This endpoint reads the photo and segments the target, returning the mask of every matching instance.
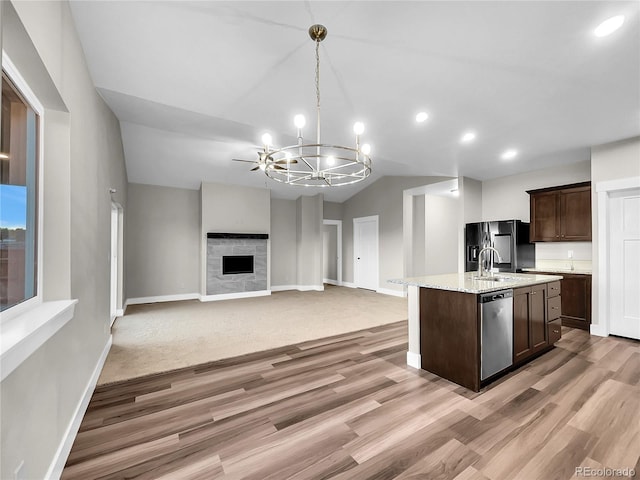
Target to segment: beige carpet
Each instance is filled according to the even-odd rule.
[[[128,306],[125,316],[117,319],[113,327],[113,344],[97,384],[104,384],[216,360],[391,323],[407,319],[407,299],[374,293],[366,290],[327,286],[324,292],[301,292],[295,291],[275,292],[271,296],[203,303],[196,300]]]

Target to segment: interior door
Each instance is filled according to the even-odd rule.
[[[378,216],[354,218],[354,282],[356,287],[373,290],[378,290]]]
[[[631,338],[640,339],[640,286],[640,189],[635,189],[612,194],[610,198],[610,248],[609,252],[610,260],[610,333]]]

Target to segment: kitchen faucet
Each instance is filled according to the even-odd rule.
[[[485,247],[479,252],[478,257],[478,270],[477,274],[480,278],[484,276],[484,272],[482,258],[482,254],[486,251],[490,250],[494,252],[495,252],[498,257],[498,261],[501,262],[502,260],[499,253],[495,248],[491,247]]]

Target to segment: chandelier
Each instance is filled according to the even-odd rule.
[[[292,185],[327,187],[351,184],[367,179],[371,172],[370,145],[360,143],[360,137],[364,131],[364,126],[360,121],[354,124],[355,143],[352,147],[322,143],[321,139],[320,102],[320,69],[319,44],[327,36],[327,29],[322,25],[317,24],[309,27],[309,35],[315,42],[316,67],[315,74],[317,124],[315,144],[306,142],[302,132],[307,120],[301,114],[294,116],[294,124],[297,129],[297,144],[280,148],[272,146],[272,137],[266,133],[262,137],[263,148],[258,153],[258,168],[273,180]]]

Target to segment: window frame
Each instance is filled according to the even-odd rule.
[[[36,294],[32,297],[21,302],[0,312],[0,325],[27,312],[43,303],[43,287],[44,219],[44,132],[45,113],[43,106],[7,54],[2,49],[2,69],[25,100],[38,116],[38,139],[36,147],[37,155],[36,164],[37,176],[36,180],[37,188],[36,248],[37,256],[36,289]]]

